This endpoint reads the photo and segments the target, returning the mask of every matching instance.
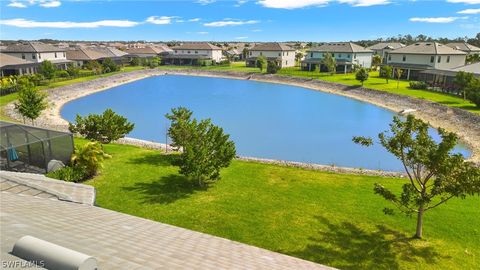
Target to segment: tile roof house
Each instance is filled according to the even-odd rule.
[[[174,51],[167,46],[165,45],[156,45],[154,46],[149,46],[133,48],[128,48],[124,51],[129,54],[129,57],[150,58],[152,58],[156,56],[164,56]]]
[[[214,62],[218,63],[223,59],[222,50],[221,48],[206,42],[200,42],[196,43],[185,43],[178,46],[172,47],[173,52],[170,53],[162,58],[163,64],[184,65],[196,65],[203,64],[209,62]]]
[[[68,50],[66,53],[68,59],[77,63],[78,66],[81,66],[85,64],[89,61],[97,61],[101,63],[104,59],[109,58],[118,64],[120,64],[128,61],[127,57],[127,53],[112,47],[98,47],[79,47],[74,50]]]
[[[40,64],[34,62],[13,56],[4,53],[0,53],[0,76],[23,75],[33,74],[36,73],[36,67]]]
[[[405,47],[405,45],[401,43],[397,42],[381,42],[374,45],[367,47],[367,49],[372,50],[374,55],[380,55],[384,63],[386,60],[387,55],[390,51]]]
[[[313,47],[307,51],[304,62],[302,60],[302,70],[314,70],[319,66],[320,72],[326,71],[326,67],[322,63],[324,56],[329,53],[335,58],[337,65],[337,73],[345,73],[352,72],[355,64],[363,67],[370,68],[371,66],[373,51],[351,42],[336,42],[334,43],[326,43],[317,47]]]
[[[23,43],[11,45],[2,50],[1,52],[9,55],[36,63],[40,63],[46,60],[50,61],[58,67],[56,68],[66,69],[67,65],[70,61],[67,60],[66,55],[66,49],[62,48],[56,47],[52,45],[39,42],[27,42]]]
[[[260,56],[264,56],[268,61],[276,61],[280,67],[291,67],[295,66],[295,49],[282,43],[274,42],[272,43],[259,43],[254,46],[250,49],[248,49],[248,53],[246,61],[246,65],[250,67],[255,67],[257,58]]]
[[[467,53],[468,54],[480,54],[480,48],[465,42],[456,42],[452,43],[448,43],[445,45],[454,49],[460,50]]]
[[[457,49],[455,49],[437,42],[420,42],[405,47],[394,50],[388,53],[386,64],[391,66],[395,69],[398,68],[404,70],[403,77],[408,80],[410,79],[417,80],[419,76],[419,72],[428,69],[451,69],[465,65],[465,62],[467,53]]]

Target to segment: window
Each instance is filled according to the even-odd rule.
[[[278,56],[282,56],[282,54],[280,53],[278,53]]]
[[[406,55],[403,55],[402,61],[405,62],[406,60]]]
[[[188,51],[186,52],[189,54],[192,52]]]
[[[434,58],[436,57],[432,56],[431,55],[430,62],[430,63],[434,63]]]
[[[198,51],[195,51],[195,54],[198,54]]]
[[[347,58],[350,58],[352,56],[349,54],[348,53]]]
[[[313,51],[310,55],[311,58],[313,58]]]
[[[341,58],[342,56],[342,54],[338,54],[340,55],[337,57]]]
[[[450,56],[447,56],[446,62],[449,63],[450,61]]]
[[[55,58],[57,58],[57,53],[55,51],[54,56],[55,54]]]
[[[333,52],[332,57],[335,57],[335,54]]]
[[[388,55],[388,60],[391,61],[391,55]]]
[[[441,61],[441,56],[438,56],[437,61],[437,63],[440,63]]]
[[[36,59],[36,56],[33,52],[32,55],[32,59]]]
[[[25,54],[22,54],[22,59],[25,59]]]

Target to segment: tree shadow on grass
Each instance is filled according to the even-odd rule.
[[[154,204],[169,204],[181,199],[187,198],[196,192],[204,190],[193,183],[185,177],[180,175],[173,174],[161,177],[160,179],[152,182],[139,182],[129,187],[124,187],[125,190],[140,193],[143,199],[143,203]]]
[[[320,231],[318,235],[309,238],[310,242],[303,250],[285,253],[323,264],[329,265],[343,269],[400,269],[399,261],[405,261],[414,263],[423,261],[429,264],[434,264],[441,255],[435,251],[433,247],[427,245],[427,242],[422,240],[415,240],[398,231],[393,230],[381,225],[377,225],[375,231],[367,231],[350,222],[344,222],[340,224],[333,224],[328,219],[321,217],[317,217],[320,223],[326,225],[326,231]]]
[[[146,164],[160,166],[174,166],[178,165],[180,155],[176,154],[154,153],[150,153],[152,154],[148,154],[141,157],[135,158],[129,160],[128,163],[133,164]]]

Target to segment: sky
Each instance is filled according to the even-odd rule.
[[[326,42],[384,38],[404,34],[415,36],[421,34],[434,37],[473,37],[480,32],[480,0],[309,0],[184,0],[180,1],[154,0],[135,1],[131,0],[0,0],[0,39],[49,39],[107,41],[119,40],[130,41],[135,40],[158,41],[180,40],[191,41],[302,41]]]

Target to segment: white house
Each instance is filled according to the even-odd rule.
[[[382,59],[382,62],[385,63],[388,52],[401,48],[405,47],[405,45],[401,43],[397,42],[383,42],[375,44],[369,47],[367,47],[367,49],[372,50],[374,55],[380,55]]]
[[[480,48],[465,42],[456,42],[452,43],[447,43],[446,46],[448,46],[454,49],[460,50],[465,52],[470,55],[473,54],[480,54]]]
[[[341,42],[339,43],[327,43],[317,47],[312,48],[308,50],[304,61],[302,61],[302,69],[311,71],[316,69],[319,65],[319,70],[322,72],[327,71],[326,67],[322,63],[323,59],[328,52],[335,58],[337,67],[336,69],[337,73],[347,73],[353,71],[354,65],[358,65],[362,67],[369,68],[371,67],[373,51],[358,45],[351,42]]]
[[[295,49],[281,43],[259,43],[249,50],[248,55],[246,59],[246,65],[250,67],[255,67],[256,60],[259,56],[263,56],[269,61],[276,61],[280,67],[291,67],[295,66]]]
[[[404,71],[402,77],[408,80],[418,80],[420,72],[429,69],[437,69],[444,70],[456,68],[465,65],[466,57],[467,53],[457,49],[452,48],[437,42],[420,42],[395,50],[388,53],[386,64],[391,66],[395,69],[401,69]]]
[[[163,64],[186,65],[197,65],[211,61],[217,63],[221,61],[223,57],[221,48],[206,42],[201,42],[197,43],[185,43],[181,45],[172,48],[173,52],[170,53],[162,58]]]
[[[26,43],[11,45],[4,49],[2,53],[35,63],[40,63],[46,60],[50,61],[60,69],[67,69],[67,64],[71,62],[66,58],[66,49],[56,47],[51,45],[38,42],[28,42]]]

